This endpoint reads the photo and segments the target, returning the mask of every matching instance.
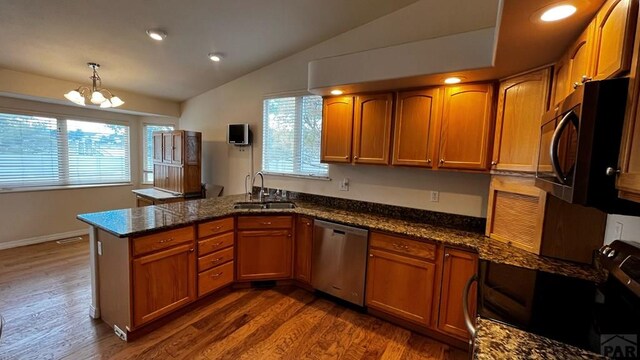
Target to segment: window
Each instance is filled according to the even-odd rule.
[[[273,98],[264,100],[263,119],[263,152],[262,165],[264,173],[326,177],[328,173],[328,165],[320,163],[320,154],[322,119],[322,96],[298,96],[294,97]]]
[[[174,130],[174,126],[170,125],[161,125],[145,124],[143,131],[144,136],[143,143],[143,183],[153,183],[153,138],[152,134],[156,131],[170,131]]]
[[[120,183],[128,183],[130,179],[129,126],[36,116],[9,114],[0,114],[0,188],[12,188],[44,186]]]

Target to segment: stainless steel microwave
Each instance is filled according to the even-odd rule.
[[[627,92],[629,82],[627,78],[586,82],[566,98],[556,107],[543,116],[540,129],[540,141],[536,174],[536,186],[557,197],[570,203],[598,208],[609,213],[624,213],[640,215],[637,211],[638,206],[630,202],[618,199],[615,184],[615,176],[618,160],[625,111]]]

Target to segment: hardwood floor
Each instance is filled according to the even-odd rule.
[[[212,297],[195,308],[136,340],[126,343],[117,338],[106,324],[91,319],[88,314],[90,299],[88,244],[86,240],[80,242],[61,244],[54,242],[0,251],[0,313],[6,318],[6,325],[0,343],[0,359],[255,359],[466,359],[466,353],[368,315],[355,311],[297,288],[252,289],[236,290]]]

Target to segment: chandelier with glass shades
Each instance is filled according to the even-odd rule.
[[[64,95],[67,99],[79,105],[85,106],[85,99],[87,99],[93,104],[98,105],[102,108],[108,108],[121,106],[124,102],[119,97],[115,96],[108,90],[101,87],[101,79],[97,72],[100,65],[96,63],[86,63],[92,69],[93,73],[91,77],[92,83],[92,87],[85,86],[81,86],[74,90],[70,91]]]

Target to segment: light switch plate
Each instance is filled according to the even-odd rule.
[[[615,240],[619,240],[622,239],[623,223],[618,221],[616,221],[614,230],[614,234]]]
[[[430,201],[433,202],[439,202],[439,192],[437,191],[431,191],[430,194]]]
[[[348,178],[344,178],[339,184],[339,190],[342,191],[349,191],[349,180]]]

